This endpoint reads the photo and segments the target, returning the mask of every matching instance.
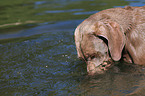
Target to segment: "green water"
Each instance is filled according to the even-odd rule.
[[[0,3],[0,96],[65,96],[124,96],[128,94],[135,94],[132,96],[143,96],[145,93],[145,80],[144,69],[133,67],[129,65],[119,67],[120,71],[110,71],[105,74],[92,77],[88,77],[87,75],[85,62],[78,60],[74,42],[74,31],[78,24],[82,22],[86,18],[92,14],[93,14],[107,8],[119,7],[123,7],[126,5],[139,6],[143,6],[145,3],[143,0],[125,0],[127,1],[121,0],[16,0],[12,1],[8,0],[1,0]],[[111,70],[118,70],[115,66],[115,68]]]

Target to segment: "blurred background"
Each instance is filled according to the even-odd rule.
[[[74,31],[78,24],[82,23],[81,22],[92,14],[108,8],[123,7],[128,5],[133,6],[145,6],[145,0],[12,0],[14,1],[6,0],[1,0],[0,3],[0,96],[65,96],[77,96],[75,95],[84,96],[126,96],[124,95],[133,96],[145,96],[145,80],[144,69],[136,72],[133,67],[127,66],[122,66],[123,70],[119,72],[109,72],[105,74],[93,77],[94,78],[88,78],[86,70],[86,63],[77,59],[77,55],[74,42]],[[129,69],[132,71],[125,71]]]

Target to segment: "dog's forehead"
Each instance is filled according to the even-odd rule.
[[[95,22],[90,21],[86,21],[82,23],[80,27],[80,29],[82,34],[89,34],[95,31]]]

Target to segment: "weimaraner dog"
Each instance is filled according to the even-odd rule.
[[[75,41],[78,57],[86,61],[88,74],[94,74],[98,72],[102,72],[102,69],[107,71],[107,67],[111,65],[110,62],[112,61],[116,61],[123,60],[129,63],[133,63],[145,66],[145,6],[141,7],[132,7],[128,6],[124,8],[113,8],[101,11],[91,16],[85,20],[79,25],[78,26],[75,31]],[[105,67],[100,67],[100,65],[102,65]]]

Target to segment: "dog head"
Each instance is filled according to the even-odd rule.
[[[108,61],[111,57],[113,61],[119,61],[121,57],[123,48],[125,44],[125,36],[121,29],[120,25],[116,22],[109,20],[105,21],[105,20],[95,22],[95,20],[86,20],[83,22],[76,28],[75,33],[75,42],[78,55],[78,57],[86,61],[87,65],[87,70],[89,74],[93,74],[100,70],[97,69],[99,65],[104,63],[104,61]]]

